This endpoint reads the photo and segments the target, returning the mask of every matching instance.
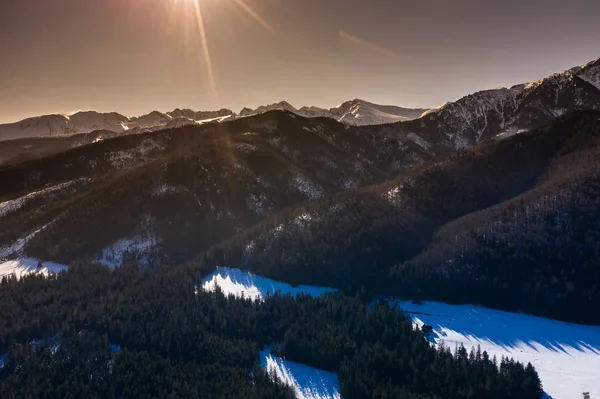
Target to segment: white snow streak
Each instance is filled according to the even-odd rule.
[[[0,217],[3,217],[11,213],[15,212],[21,208],[28,202],[32,200],[41,196],[55,192],[68,187],[72,185],[90,179],[84,178],[72,180],[36,191],[29,193],[26,195],[10,200],[0,203]]]
[[[334,289],[325,287],[302,285],[293,287],[289,284],[258,276],[250,272],[224,267],[219,267],[216,271],[203,279],[202,284],[203,289],[210,292],[216,290],[218,286],[223,294],[227,296],[232,295],[239,298],[243,297],[252,300],[264,300],[267,294],[272,295],[278,292],[285,295],[288,294],[294,296],[298,294],[308,294],[314,296],[319,296],[338,291]]]
[[[15,242],[11,245],[6,247],[0,247],[0,259],[8,256],[12,254],[22,254],[22,251],[27,242],[40,232],[42,231],[55,222],[52,221],[42,226],[25,236],[20,238]]]

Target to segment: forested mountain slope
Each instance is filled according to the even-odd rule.
[[[30,232],[45,227],[28,240],[24,250],[29,255],[68,263],[77,258],[98,258],[111,251],[111,245],[123,239],[145,248],[146,256],[174,263],[258,222],[267,215],[306,201],[351,188],[380,182],[393,177],[415,162],[435,157],[436,151],[422,147],[411,137],[391,137],[373,132],[362,132],[329,119],[307,119],[285,111],[273,111],[221,124],[216,123],[114,138],[75,148],[44,158],[1,167],[0,206],[8,210],[0,215],[0,244],[8,245]]]
[[[280,354],[290,360],[338,373],[342,398],[386,397],[430,399],[448,397],[459,399],[475,397],[496,398],[541,399],[542,392],[537,374],[531,365],[523,365],[507,359],[494,359],[475,349],[456,348],[454,356],[450,348],[435,349],[399,310],[385,305],[371,307],[360,298],[335,294],[317,298],[305,295],[296,297],[275,295],[267,300],[254,302],[194,289],[202,274],[185,267],[165,268],[126,266],[112,271],[95,264],[75,264],[60,278],[26,277],[22,282],[4,279],[0,284],[0,299],[5,306],[0,307],[0,395],[4,398],[82,396],[93,398],[184,397],[255,398],[293,398],[291,391],[271,380],[259,364],[259,351],[275,343]]]
[[[334,286],[352,291],[363,289],[370,295],[399,295],[459,302],[475,302],[494,307],[523,310],[556,318],[594,323],[600,322],[596,313],[584,311],[600,306],[598,218],[600,172],[598,139],[600,135],[600,111],[582,111],[564,115],[546,127],[460,152],[434,164],[417,166],[392,182],[337,194],[269,218],[264,222],[203,254],[198,261],[207,265],[240,265],[272,277],[294,283],[311,283]]]

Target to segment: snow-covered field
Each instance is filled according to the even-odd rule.
[[[319,296],[338,291],[335,289],[315,286],[301,285],[294,287],[289,284],[279,282],[266,278],[258,276],[248,271],[244,271],[225,267],[219,267],[211,274],[202,280],[202,288],[207,291],[214,291],[218,285],[225,296],[233,295],[237,297],[243,297],[254,300],[260,300],[264,299],[267,293],[271,295],[277,292],[294,296],[297,294],[308,294],[314,296]]]
[[[517,313],[498,311],[470,305],[451,305],[442,303],[428,302],[419,305],[404,301],[392,301],[412,315],[414,323],[419,326],[425,324],[432,325],[434,333],[430,338],[436,345],[442,342],[451,348],[458,344],[463,344],[467,349],[479,345],[492,357],[507,356],[524,363],[531,362],[538,372],[547,398],[558,399],[582,398],[584,392],[589,392],[591,399],[600,399],[600,327],[587,326],[568,323]]]
[[[590,392],[590,399],[600,399],[600,327],[573,324],[517,313],[499,311],[471,305],[452,305],[434,302],[425,302],[421,305],[406,301],[389,300],[391,304],[397,305],[412,316],[416,326],[431,325],[434,332],[429,339],[435,344],[443,343],[451,348],[463,344],[468,350],[478,345],[492,357],[496,356],[499,360],[503,356],[512,358],[523,363],[531,362],[538,372],[548,399],[561,399],[582,398],[584,392]],[[288,284],[257,276],[249,272],[227,268],[220,268],[204,279],[201,287],[212,292],[218,285],[224,294],[262,300],[268,294],[279,292],[289,294],[305,293],[317,296],[336,291],[330,288],[309,286],[292,287]],[[339,397],[339,385],[336,377],[323,372],[270,355],[269,351],[263,351],[260,356],[264,367],[295,387],[302,397],[317,398]]]
[[[272,355],[269,349],[265,349],[260,354],[261,367],[266,369],[270,376],[277,376],[279,380],[294,388],[297,399],[319,399],[340,398],[340,392],[338,377],[336,373],[325,371],[283,359]]]
[[[31,258],[17,258],[13,260],[0,261],[0,278],[14,274],[19,279],[26,274],[35,273],[47,275],[53,273],[59,273],[68,269],[67,266],[51,262],[43,262],[41,268],[38,268],[38,260]]]
[[[237,297],[242,297],[254,300],[263,300],[267,294],[277,293],[294,295],[302,293],[314,296],[319,296],[338,291],[331,288],[302,285],[296,287],[270,279],[258,276],[248,271],[223,267],[220,267],[202,281],[202,288],[207,291],[216,291],[217,285],[225,296],[233,295]],[[269,348],[260,352],[261,366],[267,370],[270,375],[276,376],[286,384],[294,388],[298,399],[339,399],[339,381],[336,373],[328,372],[301,364],[289,361],[271,354]]]

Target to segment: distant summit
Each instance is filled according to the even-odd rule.
[[[200,124],[213,121],[219,121],[259,114],[274,110],[283,110],[307,117],[328,117],[349,125],[373,125],[389,123],[417,118],[426,110],[420,109],[410,109],[393,106],[379,105],[362,100],[356,99],[344,103],[337,107],[329,109],[314,107],[304,107],[297,109],[286,101],[260,106],[255,109],[245,107],[237,114],[229,109],[222,109],[215,111],[195,111],[191,109],[176,109],[170,112],[153,111],[147,114],[135,117],[128,117],[115,112],[107,113],[101,113],[94,111],[84,111],[69,115],[52,114],[29,118],[19,122],[0,125],[0,141],[25,138],[42,137],[58,137],[91,132],[99,130],[114,133],[125,133],[129,134],[152,131],[194,124]]]
[[[263,113],[274,110],[284,110],[308,118],[326,117],[351,126],[381,125],[399,122],[406,122],[405,130],[455,149],[467,148],[494,136],[504,137],[525,130],[563,114],[568,110],[600,109],[600,58],[590,62],[530,83],[515,85],[509,88],[500,88],[480,91],[432,109],[398,107],[393,105],[381,105],[356,98],[329,109],[312,106],[304,106],[298,109],[286,101],[260,106],[255,109],[245,107],[237,114],[228,108],[215,111],[194,111],[190,109],[178,109],[165,113],[155,111],[136,117],[127,117],[116,112],[104,113],[93,111],[84,111],[69,115],[56,114],[33,117],[14,123],[0,125],[0,141],[23,138],[67,136],[98,131],[130,134],[210,122],[219,122]]]
[[[354,99],[343,103],[336,107],[328,109],[312,106],[305,106],[297,109],[289,103],[285,101],[265,106],[259,107],[255,110],[244,108],[240,113],[241,116],[256,114],[276,109],[289,111],[305,117],[326,117],[334,119],[342,123],[355,126],[374,125],[410,120],[420,117],[428,109],[414,109],[404,108],[396,106],[375,104],[361,99]]]

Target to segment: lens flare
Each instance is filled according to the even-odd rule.
[[[344,31],[339,31],[339,35],[342,40],[355,44],[359,45],[370,50],[389,57],[399,57],[400,55],[378,45]]]
[[[194,6],[196,21],[197,23],[201,41],[202,49],[204,56],[211,91],[215,99],[217,95],[217,91],[212,62],[211,56],[206,33],[202,12],[200,5],[200,0],[192,0]]]
[[[275,29],[267,22],[265,21],[263,17],[259,14],[246,3],[245,0],[232,0],[242,9],[253,19],[264,28],[271,33],[276,33]]]
[[[197,51],[198,58],[204,58],[201,61],[204,65],[211,94],[215,103],[218,104],[218,91],[217,78],[215,75],[215,62],[211,55],[211,49],[207,29],[205,22],[210,9],[216,7],[225,2],[237,7],[246,15],[267,31],[273,35],[277,31],[246,0],[170,0],[169,5],[167,28],[169,33],[177,32],[177,34],[184,38],[186,46],[194,46]],[[198,42],[196,34],[199,34],[199,44]]]

